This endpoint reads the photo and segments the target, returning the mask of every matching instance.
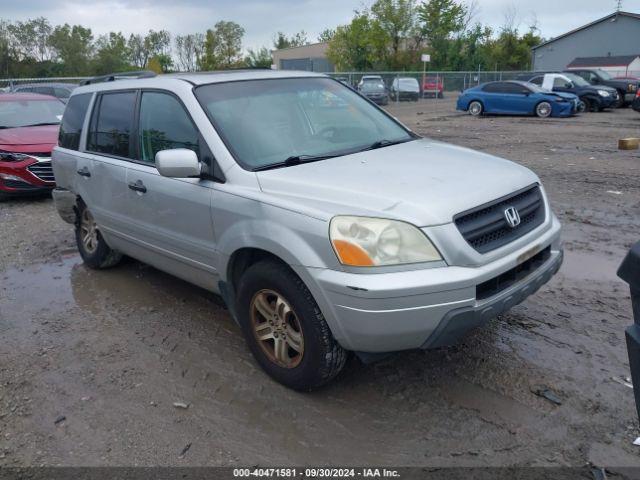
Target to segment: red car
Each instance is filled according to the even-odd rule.
[[[431,95],[438,98],[443,98],[444,87],[443,78],[441,77],[426,77],[423,82],[422,89],[423,97],[426,95]]]
[[[29,93],[0,94],[0,199],[16,195],[47,193],[55,186],[51,163],[51,152],[57,141],[59,126],[65,105],[55,97]]]

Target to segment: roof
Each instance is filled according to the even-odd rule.
[[[130,79],[125,79],[98,83],[81,86],[74,90],[74,94],[108,90],[114,90],[156,87],[167,86],[171,81],[185,84],[198,85],[238,81],[283,78],[299,78],[312,77],[323,78],[327,75],[304,71],[257,69],[248,69],[246,70],[229,70],[210,72],[196,72],[165,74],[150,78]]]
[[[52,96],[33,93],[10,92],[8,93],[0,93],[0,102],[7,102],[30,101],[45,101],[49,100],[61,101],[57,98]]]
[[[585,67],[599,67],[622,66],[627,66],[633,62],[636,58],[640,57],[640,53],[635,55],[612,56],[590,57],[579,57],[574,59],[566,68]]]
[[[617,16],[624,16],[640,20],[640,14],[633,13],[629,12],[619,11],[606,16],[592,22],[551,39],[531,48],[534,50],[568,36],[597,24],[605,21]]]

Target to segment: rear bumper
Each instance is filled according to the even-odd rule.
[[[55,188],[52,192],[52,196],[59,215],[64,221],[70,224],[74,224],[76,220],[76,212],[75,208],[77,199],[74,193],[62,188]]]
[[[420,348],[430,348],[454,342],[468,331],[521,302],[549,280],[559,270],[563,257],[560,239],[560,223],[552,216],[552,225],[532,243],[488,264],[477,267],[448,266],[418,270],[376,274],[361,274],[322,269],[307,269],[312,278],[309,286],[332,329],[333,334],[343,347],[359,352],[378,353]],[[535,254],[543,251],[549,252],[542,264],[537,264],[522,277],[491,295],[480,295],[478,287],[506,275]]]

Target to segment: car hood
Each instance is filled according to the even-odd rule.
[[[42,153],[50,152],[57,143],[59,125],[45,125],[47,126],[26,127],[22,127],[6,129],[0,129],[0,149],[10,151],[18,151],[24,153],[31,153],[35,152]]]
[[[328,219],[337,214],[373,216],[403,220],[421,227],[450,223],[456,214],[509,194],[539,181],[536,175],[529,170],[512,162],[465,148],[425,139],[331,159],[279,169],[257,172],[258,181],[264,194],[278,198],[278,203],[292,208],[303,207],[314,211],[323,218]]]

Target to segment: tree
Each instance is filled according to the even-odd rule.
[[[254,68],[270,68],[273,62],[272,57],[270,52],[265,46],[257,50],[248,49],[247,54],[244,61],[247,67]]]
[[[287,48],[302,46],[308,44],[307,35],[304,30],[295,34],[288,38],[283,32],[277,32],[275,37],[273,41],[274,48],[277,50]]]
[[[64,72],[68,75],[85,75],[90,73],[90,63],[94,50],[92,33],[90,29],[77,25],[71,26],[65,23],[64,25],[55,27],[49,38],[49,43],[54,51],[59,61],[64,64]]]
[[[375,0],[370,9],[373,26],[382,41],[388,47],[386,51],[382,51],[386,58],[386,64],[393,69],[400,68],[403,64],[410,63],[418,46],[415,42],[409,43],[410,38],[420,38],[416,20],[416,0]]]
[[[419,7],[418,12],[419,18],[422,23],[421,28],[428,45],[431,56],[431,65],[435,68],[445,68],[449,67],[450,60],[454,62],[459,60],[458,55],[448,47],[452,40],[455,34],[459,34],[464,31],[468,16],[469,11],[465,5],[457,3],[455,0],[428,0]]]
[[[335,29],[333,29],[327,28],[320,33],[318,37],[318,42],[324,43],[328,42],[332,39],[335,34]]]
[[[151,30],[144,36],[137,34],[131,34],[127,42],[127,46],[129,53],[131,63],[140,69],[146,68],[148,62],[151,57],[162,55],[170,55],[171,40],[171,36],[169,32],[165,30],[155,31]]]
[[[200,62],[200,68],[204,70],[228,69],[237,65],[241,62],[242,44],[242,40],[245,30],[238,24],[231,21],[220,21],[215,24],[214,29],[207,30],[205,38],[203,57]]]
[[[367,12],[356,12],[354,17],[349,25],[337,26],[335,33],[329,43],[327,51],[327,56],[337,69],[343,71],[353,69],[353,70],[362,71],[372,68],[376,59],[376,49],[374,41],[375,33],[371,20]]]
[[[138,68],[140,69],[144,69],[148,60],[148,57],[145,46],[144,37],[138,34],[131,34],[127,42],[127,46],[130,56],[130,62]]]
[[[201,33],[175,36],[175,49],[177,57],[177,62],[178,68],[182,71],[196,71],[204,52],[205,35]]]
[[[30,19],[24,22],[19,21],[12,24],[8,24],[7,27],[13,41],[14,52],[19,60],[32,59],[38,62],[43,62],[51,60],[54,53],[49,44],[49,38],[53,30],[48,20],[42,16],[35,19]]]
[[[96,42],[96,53],[93,62],[95,66],[94,73],[99,74],[105,74],[115,72],[131,70],[131,64],[129,63],[130,55],[127,45],[127,41],[121,32],[110,32],[109,34],[100,36]]]

